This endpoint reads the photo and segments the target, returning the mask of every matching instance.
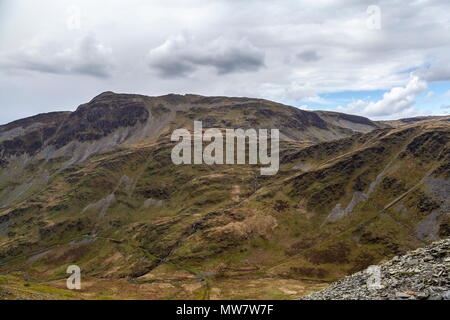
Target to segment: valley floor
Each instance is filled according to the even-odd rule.
[[[188,299],[228,300],[243,299],[272,299],[276,300],[293,299],[324,288],[328,286],[327,282],[263,277],[263,278],[241,276],[219,279],[205,283],[193,277],[176,275],[171,279],[152,279],[133,281],[129,281],[125,279],[108,279],[82,278],[82,290],[67,290],[65,279],[42,283],[25,280],[27,274],[21,273],[14,273],[6,276],[0,276],[0,300],[60,300],[85,299],[90,300],[125,299],[139,300]]]

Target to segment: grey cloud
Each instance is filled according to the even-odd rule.
[[[433,63],[428,68],[420,70],[417,73],[419,76],[428,81],[450,81],[450,67],[447,60],[446,62],[441,61],[437,61]]]
[[[442,109],[446,110],[450,110],[450,105],[442,105],[441,108]]]
[[[316,51],[312,50],[306,50],[296,55],[297,58],[304,61],[305,62],[312,62],[320,60],[321,58],[317,53]]]
[[[80,74],[103,78],[109,77],[112,69],[112,53],[111,49],[98,42],[93,36],[87,35],[78,40],[73,47],[56,50],[48,43],[39,40],[31,43],[30,45],[26,46],[15,52],[0,57],[0,67],[5,69],[12,70],[16,69],[28,71],[57,74]]]
[[[157,70],[161,76],[170,78],[187,76],[191,74],[201,67],[214,67],[219,75],[242,72],[252,72],[257,71],[264,66],[264,53],[246,40],[228,40],[223,38],[219,38],[208,43],[196,41],[194,38],[181,35],[169,39],[160,46],[151,50],[147,56],[147,64],[153,69]]]
[[[205,65],[214,66],[219,74],[224,74],[238,72],[256,71],[264,66],[264,55],[258,51],[253,49],[247,51],[245,48],[235,47],[230,47],[221,52],[210,54],[203,57],[191,57],[191,61],[199,65]]]
[[[187,76],[196,70],[195,66],[190,63],[185,62],[181,61],[174,61],[168,58],[163,60],[155,60],[149,63],[150,66],[158,71],[158,73],[161,77],[166,78],[186,77]]]

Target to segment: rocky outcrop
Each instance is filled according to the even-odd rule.
[[[427,247],[415,250],[403,256],[395,257],[388,262],[380,265],[380,278],[379,286],[372,280],[374,276],[374,268],[370,268],[340,280],[334,283],[329,287],[322,291],[311,294],[303,298],[303,300],[383,300],[387,299],[394,300],[403,300],[405,299],[414,300],[418,299],[423,300],[450,300],[450,238],[434,243]]]

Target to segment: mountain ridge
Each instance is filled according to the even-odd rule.
[[[122,286],[125,279],[154,292],[152,297],[231,298],[294,298],[317,287],[318,282],[337,279],[385,259],[449,236],[450,150],[450,125],[446,120],[418,121],[395,127],[384,127],[376,124],[368,131],[364,119],[327,112],[314,113],[274,103],[236,98],[168,95],[154,98],[107,93],[98,96],[72,113],[56,114],[62,121],[47,121],[43,126],[26,119],[26,128],[0,126],[0,248],[0,273],[21,269],[35,279],[63,278],[67,264],[77,264],[95,284],[108,277]],[[261,177],[257,165],[174,165],[170,158],[172,130],[182,127],[192,129],[194,119],[203,121],[204,127],[231,128],[280,128],[280,173],[271,177]],[[209,286],[194,284],[192,276],[202,278]],[[251,289],[254,285],[265,287],[260,293]],[[182,279],[178,282],[173,279],[175,273]]]

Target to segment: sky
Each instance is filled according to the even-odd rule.
[[[368,0],[135,0],[0,0],[0,124],[44,112],[72,110],[104,91],[143,94],[153,96],[171,93],[257,97],[276,101],[308,110],[332,110],[365,116],[375,120],[402,118],[423,115],[449,115],[450,108],[450,1],[434,0]]]

